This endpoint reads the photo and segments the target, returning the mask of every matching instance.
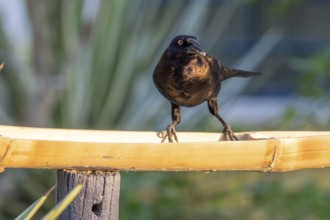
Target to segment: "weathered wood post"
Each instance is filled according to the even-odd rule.
[[[117,220],[119,217],[119,205],[120,183],[120,176],[119,172],[109,171],[110,172],[100,171],[88,171],[66,170],[57,170],[57,179],[56,202],[60,201],[63,198],[79,183],[85,183],[85,186],[74,200],[60,216],[58,220],[71,220],[75,219],[90,220]]]

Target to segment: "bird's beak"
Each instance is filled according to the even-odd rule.
[[[191,37],[188,41],[190,45],[187,48],[186,46],[187,54],[195,54],[199,53],[200,54],[204,53],[202,48],[198,41],[196,39],[192,38]]]

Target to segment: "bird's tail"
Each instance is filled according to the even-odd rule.
[[[225,80],[232,77],[248,77],[252,76],[261,75],[261,73],[257,72],[253,72],[241,70],[234,69],[222,66],[221,69],[221,81]]]

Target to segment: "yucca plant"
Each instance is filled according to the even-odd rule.
[[[41,219],[46,220],[54,220],[58,218],[63,212],[67,206],[71,203],[81,190],[84,186],[84,184],[78,184],[69,192],[65,198],[64,198],[53,208]],[[29,220],[34,218],[36,213],[38,212],[41,206],[42,206],[49,196],[54,190],[56,186],[53,186],[51,189],[46,192],[46,194],[41,197],[37,200],[24,211],[17,217],[16,216],[15,220]]]
[[[159,112],[166,103],[160,98],[151,81],[151,73],[163,50],[174,35],[181,33],[196,35],[205,43],[205,48],[210,50],[219,44],[219,40],[235,13],[245,3],[233,2],[224,2],[218,10],[210,10],[216,3],[212,1],[183,1],[156,1],[152,2],[142,1],[101,1],[95,4],[79,1],[62,1],[48,2],[33,0],[26,3],[32,28],[32,39],[31,56],[26,57],[26,53],[22,54],[20,59],[3,54],[3,58],[9,59],[7,73],[7,88],[15,94],[15,98],[4,103],[17,112],[4,111],[4,120],[17,124],[25,124],[29,125],[84,128],[130,129],[155,128],[154,123],[169,113]],[[254,62],[255,58],[243,58],[243,69],[247,62],[250,69],[255,69],[260,62]],[[266,54],[261,54],[258,59],[262,61]],[[28,59],[28,63],[21,62]]]

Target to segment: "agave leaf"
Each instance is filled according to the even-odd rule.
[[[64,210],[75,198],[84,186],[83,184],[79,184],[72,190],[71,190],[69,194],[60,202],[49,212],[41,219],[43,220],[52,220],[57,218]]]
[[[55,188],[55,184],[46,194],[41,197],[31,205],[23,212],[17,217],[16,216],[15,220],[27,220],[32,219],[32,218],[44,203],[50,194]]]

